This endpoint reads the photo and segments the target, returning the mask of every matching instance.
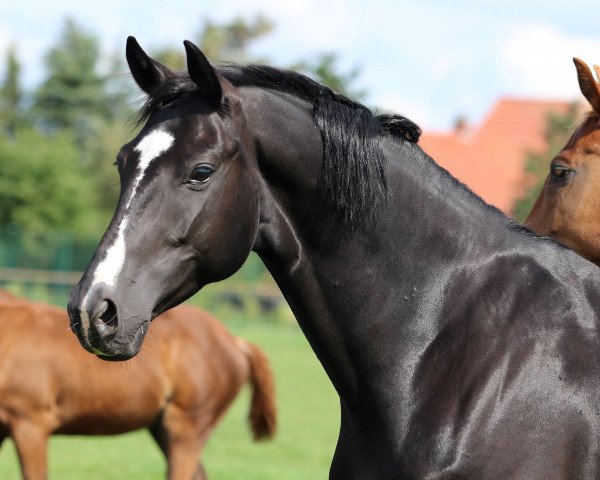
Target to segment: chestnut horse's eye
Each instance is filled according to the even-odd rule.
[[[205,184],[211,177],[214,171],[213,167],[209,165],[197,165],[194,169],[189,179],[189,183],[196,185],[201,184]]]
[[[559,165],[552,164],[550,167],[550,175],[552,180],[557,181],[564,181],[569,177],[572,172],[572,170],[563,166]]]

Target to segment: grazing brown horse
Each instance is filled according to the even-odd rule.
[[[205,312],[189,306],[178,307],[160,315],[149,334],[151,341],[139,354],[143,357],[121,365],[103,361],[85,352],[66,326],[67,313],[55,307],[18,300],[0,301],[0,442],[9,435],[14,440],[25,480],[47,479],[47,440],[51,434],[107,435],[148,428],[167,459],[169,480],[204,479],[206,475],[198,459],[203,446],[244,383],[250,381],[253,391],[249,419],[255,440],[273,435],[276,419],[272,373],[267,359],[255,345],[233,336],[214,318]]]
[[[574,59],[581,91],[591,106],[591,110],[564,147],[552,161],[550,165],[550,170],[540,194],[525,223],[538,234],[554,237],[589,260],[600,265],[600,97],[600,84],[595,79],[589,67],[582,60]],[[594,66],[596,74],[600,79],[600,67]]]

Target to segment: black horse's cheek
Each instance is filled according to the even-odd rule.
[[[205,206],[192,222],[187,229],[191,233],[189,241],[198,254],[195,260],[197,277],[205,284],[222,280],[229,277],[239,270],[252,250],[258,230],[259,212],[258,193],[253,193],[250,175],[242,175],[231,185],[217,185],[207,201]],[[243,201],[237,203],[231,199],[240,199],[239,191],[251,192],[243,196]]]
[[[202,250],[201,259],[210,258],[210,260],[198,263],[196,267],[196,279],[204,285],[227,279],[241,268],[251,251],[252,245],[251,241],[241,243],[232,241],[226,237],[223,237],[222,241],[206,242]]]

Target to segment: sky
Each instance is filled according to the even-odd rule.
[[[455,0],[451,1],[431,0],[412,1],[402,0],[199,0],[139,1],[107,0],[88,2],[82,0],[22,1],[6,0],[0,4],[0,58],[13,42],[23,66],[23,83],[31,89],[44,77],[43,54],[57,41],[66,17],[72,17],[100,37],[103,52],[123,52],[127,35],[134,35],[145,49],[182,45],[182,40],[196,38],[203,19],[225,23],[237,15],[250,16],[262,12],[275,23],[275,31],[254,44],[251,51],[277,66],[285,66],[302,59],[310,59],[323,52],[336,52],[341,70],[361,69],[355,87],[365,91],[364,103],[408,116],[426,130],[444,131],[450,128],[459,116],[474,124],[479,123],[501,96],[567,100],[581,98],[571,57],[579,57],[590,64],[600,63],[600,0]]]

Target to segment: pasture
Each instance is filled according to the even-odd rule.
[[[209,441],[207,449],[203,455],[204,463],[210,478],[227,480],[243,478],[249,480],[326,478],[336,441],[339,424],[339,410],[337,396],[301,331],[295,324],[271,323],[266,324],[252,319],[241,320],[232,316],[226,323],[233,333],[257,343],[267,354],[275,372],[279,418],[279,429],[274,441],[258,443],[252,441],[246,420],[249,402],[249,391],[246,387]],[[147,431],[139,431],[131,434],[108,437],[81,437],[59,436],[51,437],[49,456],[50,478],[65,480],[76,479],[123,479],[156,480],[165,478],[166,463]],[[17,456],[11,441],[7,440],[0,450],[0,480],[11,480],[20,478]]]

